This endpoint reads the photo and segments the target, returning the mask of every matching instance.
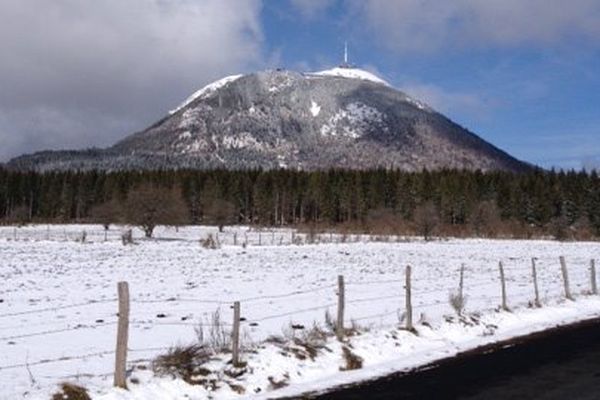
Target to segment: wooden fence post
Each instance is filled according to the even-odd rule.
[[[499,262],[499,267],[501,284],[502,296],[502,309],[505,311],[509,311],[509,309],[507,305],[507,300],[506,285],[504,269],[503,264],[502,262]]]
[[[125,389],[126,387],[126,366],[127,358],[128,336],[129,314],[130,310],[129,297],[129,290],[127,282],[118,282],[118,296],[119,308],[117,338],[117,344],[115,361],[114,386]]]
[[[234,232],[233,238],[234,246],[237,246],[237,232]]]
[[[406,281],[405,285],[406,317],[406,329],[409,331],[414,331],[413,320],[412,300],[411,295],[412,297],[411,284],[411,267],[409,264],[406,268]]]
[[[590,270],[591,286],[591,290],[592,294],[597,295],[598,293],[597,283],[596,274],[595,261],[593,258],[590,263]]]
[[[234,304],[233,329],[232,330],[232,363],[234,367],[238,367],[240,365],[239,348],[240,340],[239,342],[240,332],[240,301],[236,301]]]
[[[560,256],[561,270],[563,278],[565,295],[566,299],[571,300],[573,300],[570,289],[568,271],[565,259],[563,256]]]
[[[259,241],[258,245],[261,246],[262,244],[262,235],[260,231],[259,234]]]
[[[541,307],[541,304],[539,296],[539,289],[538,285],[537,274],[536,259],[532,257],[532,276],[534,287],[534,296],[535,294],[534,303],[535,307]]]
[[[345,297],[345,291],[344,278],[341,274],[338,277],[338,306],[337,315],[336,334],[339,341],[343,340],[345,332],[344,331],[344,319]]]

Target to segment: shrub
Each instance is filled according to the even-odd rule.
[[[336,322],[334,321],[332,316],[328,309],[325,312],[325,325],[327,329],[331,332],[335,332],[336,328]]]
[[[197,338],[200,345],[209,349],[214,353],[217,353],[226,351],[230,351],[232,343],[231,342],[231,332],[227,330],[224,323],[221,318],[220,310],[217,310],[211,314],[208,330],[208,336],[205,335],[204,323],[201,320],[195,328]]]
[[[208,249],[216,249],[220,248],[220,244],[215,239],[213,235],[212,234],[208,234],[208,236],[204,239],[200,241],[203,248]]]
[[[121,238],[123,245],[127,245],[134,244],[132,230],[130,229],[122,233]]]
[[[449,294],[449,302],[452,308],[454,309],[458,316],[462,316],[462,314],[466,305],[467,297],[460,292],[458,292]]]

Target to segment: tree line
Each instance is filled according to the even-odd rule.
[[[389,234],[403,234],[499,237],[531,237],[550,236],[560,239],[587,239],[600,237],[600,180],[596,172],[556,171],[535,170],[528,173],[488,172],[449,170],[410,172],[380,169],[363,171],[349,170],[308,171],[280,170],[209,170],[86,172],[19,172],[0,169],[0,222],[5,223],[74,223],[93,222],[105,224],[120,222],[143,226],[149,236],[155,224],[215,224],[221,227],[231,224],[270,226],[292,225],[315,229],[327,227],[342,230]]]

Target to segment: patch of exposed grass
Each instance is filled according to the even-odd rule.
[[[61,383],[61,390],[52,396],[52,400],[91,400],[91,399],[86,389],[80,386],[68,383]]]
[[[285,373],[282,379],[279,380],[270,375],[268,378],[270,385],[271,390],[275,390],[283,388],[289,385],[289,374]]]
[[[198,376],[207,376],[210,372],[205,368],[201,366],[210,359],[210,353],[205,347],[196,345],[181,347],[181,346],[170,349],[166,354],[158,356],[152,363],[152,368],[155,373],[160,376],[166,375],[182,379],[189,384],[199,384]]]
[[[361,369],[363,365],[363,359],[359,356],[352,352],[347,346],[343,346],[342,349],[345,362],[345,366],[339,368],[342,371],[347,371]]]

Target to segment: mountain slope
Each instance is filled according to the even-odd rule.
[[[202,88],[162,119],[144,131],[131,135],[108,149],[83,152],[47,152],[15,159],[9,164],[19,168],[53,169],[78,168],[122,169],[146,168],[294,168],[311,169],[336,167],[357,169],[381,167],[408,170],[455,168],[522,171],[529,167],[446,118],[422,103],[393,88],[373,74],[358,69],[336,68],[332,70],[305,74],[289,71],[268,71],[228,77]]]

